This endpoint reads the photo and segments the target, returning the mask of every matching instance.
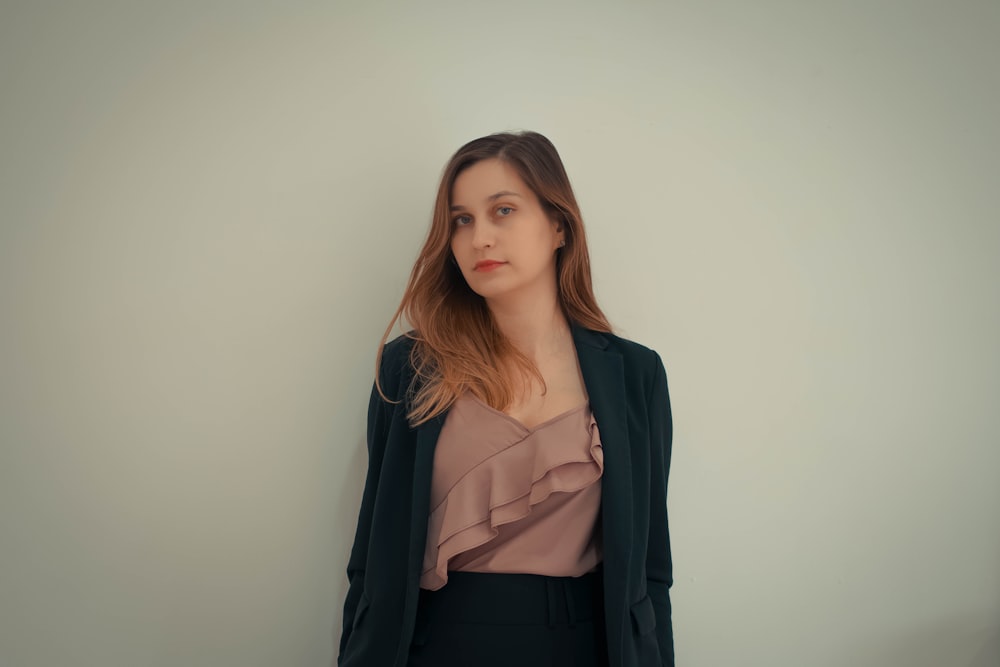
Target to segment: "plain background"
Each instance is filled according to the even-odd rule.
[[[673,593],[678,664],[687,667],[758,666],[994,667],[1000,663],[1000,216],[1000,4],[994,1],[498,3],[111,2],[3,2],[0,17],[0,661],[6,667],[325,666],[333,660],[365,464],[364,421],[376,349],[424,237],[440,170],[462,142],[497,130],[534,129],[550,137],[562,154],[585,216],[598,298],[621,334],[659,350],[669,371],[676,427],[670,498],[676,581]]]

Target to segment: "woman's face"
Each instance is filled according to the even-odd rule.
[[[452,226],[451,249],[463,275],[472,290],[486,299],[530,298],[540,290],[554,289],[555,283],[555,252],[564,234],[546,214],[536,196],[511,166],[501,160],[493,158],[479,161],[464,170],[454,181],[450,201]]]

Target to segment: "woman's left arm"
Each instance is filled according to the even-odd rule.
[[[646,567],[647,577],[647,592],[653,604],[656,618],[656,632],[664,667],[674,667],[674,650],[669,590],[673,582],[667,510],[667,485],[671,458],[672,436],[672,416],[665,368],[659,355],[654,352],[655,366],[654,378],[648,408],[650,435],[650,460],[651,466],[649,532]]]

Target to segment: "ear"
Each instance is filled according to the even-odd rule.
[[[555,227],[555,231],[558,233],[562,233],[564,229],[565,225],[565,221],[562,215],[558,211],[552,210],[547,216],[551,224]]]
[[[547,216],[552,225],[554,226],[557,237],[557,248],[565,245],[566,241],[565,236],[566,220],[562,212],[557,207],[550,205],[546,205]]]
[[[556,227],[557,243],[557,248],[561,248],[566,245],[565,226],[562,221],[555,223]]]

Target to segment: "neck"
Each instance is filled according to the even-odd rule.
[[[535,362],[555,354],[565,346],[565,341],[571,336],[569,324],[562,311],[554,291],[529,302],[487,302],[493,317],[504,336],[520,351]]]

